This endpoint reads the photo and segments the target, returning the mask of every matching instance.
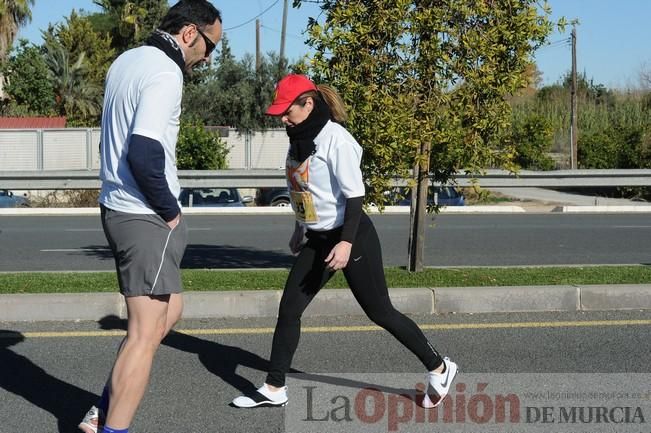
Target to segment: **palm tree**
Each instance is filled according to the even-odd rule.
[[[145,39],[155,30],[169,8],[168,0],[93,0],[93,3],[99,6],[104,10],[103,14],[109,17],[110,26],[108,30],[113,39],[113,46],[120,52],[125,50],[131,47],[139,45]]]
[[[34,5],[35,0],[0,0],[0,60],[4,60],[8,52],[12,45],[20,27],[25,25],[31,21],[32,16],[30,7]]]
[[[54,87],[56,108],[60,115],[67,116],[73,123],[86,123],[99,114],[101,107],[101,89],[95,84],[86,79],[87,69],[85,62],[85,55],[82,51],[77,61],[71,64],[70,55],[66,48],[52,38],[47,38],[44,47],[44,57],[50,73],[50,78]]]

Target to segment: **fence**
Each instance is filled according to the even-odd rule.
[[[87,189],[98,188],[99,150],[100,130],[96,128],[68,128],[64,129],[0,129],[0,187],[8,189]],[[234,129],[221,129],[222,139],[230,149],[228,160],[230,170],[206,171],[180,171],[179,176],[183,187],[225,187],[254,188],[272,186],[285,186],[284,168],[288,139],[284,129],[272,129],[241,134]],[[460,173],[455,176],[459,186],[467,186],[478,180],[483,187],[570,187],[583,186],[592,187],[615,186],[651,186],[651,169],[634,170],[560,170],[541,172],[523,170],[516,175],[502,170],[488,170],[479,177]],[[404,185],[404,180],[396,180],[396,185]]]
[[[99,170],[99,152],[100,130],[96,128],[68,128],[64,129],[0,129],[0,171]],[[265,131],[257,131],[240,134],[234,129],[229,129],[221,136],[230,150],[228,157],[228,167],[234,169],[275,169],[284,167],[288,143],[288,139],[284,129],[273,129]]]

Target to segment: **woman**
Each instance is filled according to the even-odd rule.
[[[346,279],[357,301],[371,320],[388,331],[417,356],[428,370],[428,388],[422,405],[435,408],[447,394],[457,371],[457,364],[440,356],[413,321],[394,309],[389,297],[385,279],[378,236],[370,219],[362,210],[365,191],[360,168],[362,149],[342,124],[347,119],[342,99],[331,87],[324,85],[317,86],[305,76],[290,74],[278,82],[274,100],[265,114],[281,117],[290,140],[286,169],[287,181],[296,218],[295,230],[290,240],[290,249],[298,257],[288,277],[280,304],[278,319],[273,339],[269,371],[265,382],[256,392],[233,399],[233,406],[247,408],[261,406],[284,406],[287,402],[286,376],[299,341],[301,316],[310,302],[337,270],[343,270]]]

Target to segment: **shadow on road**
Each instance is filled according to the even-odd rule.
[[[110,249],[106,243],[102,245],[88,245],[81,247],[79,251],[69,252],[68,251],[67,255],[76,256],[84,256],[93,257],[97,258],[101,260],[113,260],[113,255]]]
[[[164,345],[190,353],[196,353],[204,367],[243,394],[255,391],[262,383],[269,368],[269,361],[256,354],[238,347],[226,345],[216,342],[177,332],[173,330],[163,341]],[[300,380],[306,382],[314,382],[358,389],[372,389],[383,393],[409,397],[421,404],[423,396],[421,392],[424,387],[418,389],[397,388],[328,375],[305,373],[299,370],[291,369],[290,373]],[[99,322],[101,329],[110,330],[126,330],[127,321],[116,316],[112,315],[103,317]],[[257,385],[236,373],[238,366],[248,367],[252,369],[259,370],[262,374]]]
[[[14,352],[10,348],[24,341],[25,337],[19,332],[8,330],[0,330],[0,387],[7,391],[23,398],[32,404],[52,414],[57,420],[58,432],[63,433],[77,432],[77,425],[83,415],[83,410],[96,403],[99,396],[54,377],[26,357]],[[162,341],[165,345],[185,352],[197,354],[200,361],[206,369],[243,394],[253,391],[257,388],[256,384],[236,373],[238,367],[242,366],[261,371],[259,381],[263,380],[269,368],[269,361],[254,353],[238,347],[226,345],[194,336],[173,331]],[[290,374],[298,374],[298,378],[303,381],[315,382],[360,389],[374,389],[384,393],[402,395],[412,399],[422,400],[422,395],[414,389],[401,389],[365,382],[317,374],[308,374],[292,368]],[[126,320],[110,315],[99,320],[100,328],[106,330],[126,330]]]
[[[186,250],[180,267],[187,269],[252,268],[290,268],[296,259],[292,255],[281,252],[225,245],[189,244]],[[74,253],[97,258],[101,260],[113,260],[113,256],[109,248],[105,245],[89,245],[83,247],[82,252]]]
[[[200,361],[207,370],[242,393],[246,393],[256,390],[257,386],[247,379],[236,373],[238,366],[248,367],[266,373],[269,367],[269,361],[258,355],[238,347],[226,345],[216,342],[177,332],[172,330],[161,344],[186,352],[197,354]],[[110,330],[126,330],[127,320],[111,315],[103,317],[99,322],[101,329]],[[297,370],[292,370],[293,373],[301,373]],[[259,380],[263,380],[264,376],[262,374]]]
[[[277,251],[262,250],[226,245],[189,244],[187,248],[181,266],[183,268],[195,269],[198,268],[288,268],[292,266],[295,260],[293,256],[289,254]]]
[[[83,411],[98,400],[98,396],[61,380],[49,374],[42,368],[26,357],[14,352],[9,348],[24,341],[25,337],[19,332],[8,330],[0,330],[0,387],[7,391],[23,398],[38,407],[52,414],[57,420],[59,433],[68,433],[77,431],[77,426],[84,414]],[[34,425],[25,428],[30,431],[40,431],[42,427],[40,420],[34,420]]]

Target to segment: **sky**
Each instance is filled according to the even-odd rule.
[[[598,84],[602,84],[610,88],[636,88],[639,83],[639,73],[644,67],[651,72],[651,26],[648,21],[651,16],[651,0],[548,0],[552,10],[551,20],[557,21],[561,17],[571,20],[577,19],[577,69]],[[221,10],[225,29],[233,54],[238,58],[255,52],[255,18],[259,17],[262,25],[261,42],[263,52],[280,52],[280,42],[284,0],[214,0],[213,4]],[[90,0],[36,0],[32,11],[33,17],[32,23],[21,30],[19,36],[38,44],[42,43],[40,29],[46,29],[48,24],[63,21],[72,9],[94,12],[100,9]],[[545,85],[558,82],[571,68],[571,50],[569,42],[571,26],[567,26],[565,33],[554,32],[550,37],[550,45],[539,50],[534,56]],[[311,50],[304,42],[304,33],[309,17],[319,18],[320,12],[317,4],[305,1],[300,9],[291,8],[292,0],[288,0],[289,4],[285,52],[290,61],[296,61]]]

